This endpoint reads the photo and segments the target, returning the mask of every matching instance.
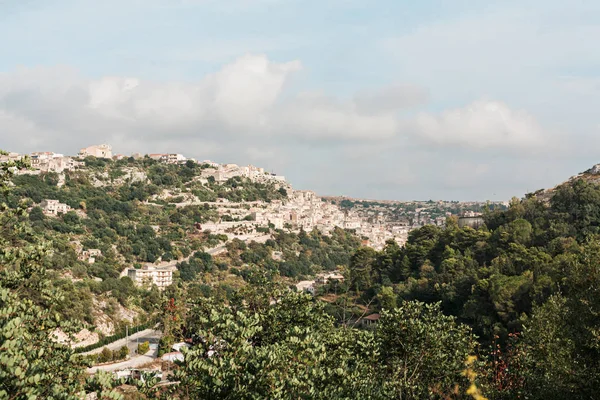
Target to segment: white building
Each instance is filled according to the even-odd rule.
[[[172,284],[172,277],[173,273],[176,269],[174,266],[160,267],[150,265],[146,265],[139,269],[132,268],[128,269],[127,275],[137,286],[144,286],[154,284],[161,290]]]
[[[301,281],[296,284],[297,291],[306,292],[311,294],[313,295],[315,294],[315,290],[314,281]]]
[[[22,159],[24,157],[20,155],[20,154],[12,152],[5,155],[4,154],[0,154],[0,163],[4,163],[18,161]]]
[[[103,158],[112,159],[112,149],[110,145],[104,144],[96,145],[90,146],[86,148],[80,149],[79,156],[83,158],[91,156],[98,158]]]
[[[66,170],[73,170],[84,165],[84,162],[75,161],[73,158],[64,156],[64,155],[51,152],[35,152],[30,154],[31,165],[33,169],[43,172],[54,172],[61,173]]]
[[[184,163],[187,159],[183,155],[179,154],[165,154],[161,156],[160,161],[164,163],[171,164],[179,164]]]
[[[45,214],[50,215],[54,215],[65,214],[72,209],[68,204],[61,203],[57,200],[51,200],[47,199],[40,202],[40,206]]]
[[[102,255],[102,254],[101,250],[97,249],[90,249],[86,250],[83,250],[78,258],[83,261],[85,261],[91,264],[95,263],[96,258]]]

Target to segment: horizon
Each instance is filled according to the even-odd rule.
[[[259,165],[285,176],[295,187],[320,193],[342,193],[353,198],[395,199],[410,198],[502,201],[553,186],[599,162],[600,122],[594,114],[600,104],[600,58],[589,39],[600,32],[600,4],[532,0],[494,4],[433,0],[410,4],[383,0],[375,5],[354,1],[328,0],[324,2],[288,0],[200,0],[106,1],[99,5],[89,1],[59,0],[51,5],[33,0],[26,2],[0,4],[0,33],[5,55],[0,62],[0,148],[22,153],[53,150],[59,143],[68,154],[93,143],[110,143],[122,153],[182,152],[188,157]]]
[[[538,190],[549,190],[584,172],[585,170],[572,175],[550,187],[541,188],[531,191],[527,191],[521,195],[514,195],[506,199],[448,199],[441,198],[417,199],[379,198],[359,197],[342,194],[322,194],[310,188],[299,188],[294,186],[293,182],[290,182],[286,176],[286,181],[290,184],[297,190],[314,191],[320,198],[338,198],[347,199],[353,201],[382,202],[396,202],[400,203],[421,202],[455,202],[466,203],[470,202],[479,203],[505,204],[515,197],[520,198],[524,198],[527,194],[531,194]],[[9,149],[4,149],[0,148],[0,150],[21,155],[29,155],[35,153],[42,153],[47,152],[57,154],[62,154],[69,157],[78,157],[77,153],[71,153],[57,152],[53,150],[34,150],[29,152],[23,153]],[[187,157],[184,153],[170,152],[172,154],[180,154],[189,159],[193,159],[198,163],[205,161],[215,162],[221,165],[234,164],[243,165],[232,161],[220,162],[206,158],[202,160],[194,157]],[[144,156],[148,156],[154,154],[169,154],[167,153],[143,152],[133,151],[128,154],[113,151],[114,154],[112,160],[117,156],[129,157],[139,153]],[[266,172],[274,173],[268,166],[256,165],[257,167],[264,168]],[[108,143],[100,143],[98,144],[92,144],[89,146],[102,145],[107,145],[113,147]]]

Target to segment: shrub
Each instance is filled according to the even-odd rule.
[[[104,347],[99,356],[98,357],[98,363],[102,363],[109,362],[113,360],[113,353],[108,347]]]
[[[138,351],[137,349],[138,354],[145,354],[150,350],[150,346],[148,341],[147,341],[138,345]]]
[[[126,346],[122,346],[118,352],[118,358],[121,360],[126,359],[129,354],[129,348]]]

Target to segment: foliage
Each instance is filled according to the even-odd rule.
[[[83,367],[74,359],[72,350],[68,346],[55,342],[52,338],[53,332],[58,328],[71,333],[75,327],[61,319],[54,308],[60,300],[62,294],[51,286],[42,262],[49,254],[50,244],[38,241],[27,222],[27,213],[25,207],[8,208],[3,204],[0,211],[0,228],[3,232],[0,238],[0,349],[0,398],[28,399],[33,398],[56,399],[75,399],[80,397],[83,392],[82,379]],[[6,163],[0,166],[0,187],[7,193],[6,181],[14,170],[25,165]]]
[[[182,383],[169,394],[174,398],[313,398],[318,399],[341,398],[405,398],[439,397],[464,380],[461,375],[466,357],[474,350],[474,340],[467,327],[456,324],[453,318],[441,316],[438,306],[426,306],[421,303],[407,303],[383,316],[381,324],[375,332],[335,325],[332,318],[325,313],[323,304],[309,295],[263,288],[263,292],[242,292],[243,302],[234,301],[229,308],[211,301],[203,301],[192,308],[187,323],[188,330],[197,340],[197,344],[185,353],[185,362],[176,372],[176,379]],[[275,303],[271,305],[269,299],[275,296]]]
[[[150,349],[150,345],[148,341],[145,341],[145,342],[138,344],[137,353],[143,355],[147,353]]]
[[[122,331],[112,335],[103,337],[102,339],[97,342],[90,345],[76,348],[75,351],[77,353],[81,353],[88,352],[95,349],[102,347],[110,343],[112,343],[118,340],[125,338],[127,333],[130,335],[140,332],[147,329],[153,325],[152,323],[147,323],[127,328],[123,327]]]

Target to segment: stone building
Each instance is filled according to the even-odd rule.
[[[79,156],[83,158],[90,156],[96,157],[97,158],[101,158],[112,159],[112,149],[110,145],[105,144],[97,145],[90,146],[86,148],[80,149]]]

